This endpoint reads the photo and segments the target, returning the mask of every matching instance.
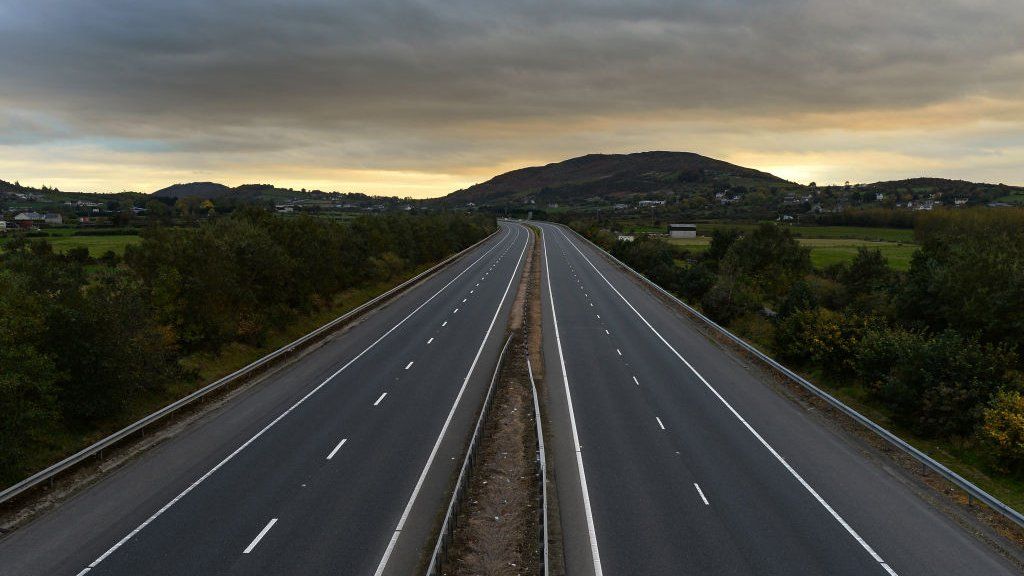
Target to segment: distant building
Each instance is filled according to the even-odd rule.
[[[44,220],[44,215],[34,212],[23,212],[18,214],[13,219],[20,222],[25,221],[31,222],[32,221],[40,221]]]
[[[7,228],[7,222],[2,220],[0,220],[0,232],[5,232]]]
[[[650,207],[663,205],[667,204],[665,200],[642,200],[638,202],[638,207]]]
[[[965,198],[956,198],[954,201],[954,205],[957,206],[962,206],[967,204],[969,199]]]
[[[627,242],[632,242],[635,240],[635,236],[631,235],[618,235],[617,238],[618,241]]]
[[[62,215],[58,213],[46,213],[43,217],[44,223],[51,225],[59,225],[63,223]]]
[[[668,224],[668,232],[671,238],[692,238],[696,237],[696,224]]]

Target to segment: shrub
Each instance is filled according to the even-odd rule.
[[[772,224],[762,224],[751,233],[732,242],[719,267],[721,275],[744,279],[756,293],[763,295],[764,299],[771,300],[784,297],[794,282],[811,272],[810,249],[800,245],[789,230]]]
[[[989,449],[996,460],[995,465],[1002,470],[1020,472],[1024,467],[1024,398],[1018,390],[1004,390],[997,394],[983,414],[983,423],[978,434]]]
[[[854,365],[853,361],[854,353],[864,330],[865,322],[863,318],[822,308],[799,310],[780,319],[777,323],[775,335],[776,346],[783,357],[801,361],[810,360],[820,365],[822,369],[833,375],[846,377],[853,372]]]
[[[704,261],[713,269],[717,269],[718,264],[725,256],[732,245],[740,236],[738,231],[733,229],[719,229],[713,230],[709,246],[703,256]]]
[[[1024,317],[1020,305],[1024,300],[1024,210],[973,210],[939,211],[920,217],[915,233],[923,245],[912,259],[906,282],[897,299],[902,318],[939,331],[950,327],[965,333],[977,334],[985,342],[1004,342],[1024,348]]]
[[[778,312],[781,319],[785,318],[799,311],[813,309],[818,306],[818,299],[808,282],[804,280],[800,280],[793,284],[781,306]]]
[[[852,297],[856,297],[876,292],[890,289],[895,279],[895,274],[888,264],[887,260],[878,249],[870,250],[863,246],[858,248],[858,252],[853,261],[840,274],[840,279],[847,289]]]
[[[685,268],[679,275],[679,293],[687,300],[693,302],[698,302],[711,288],[714,284],[717,278],[715,274],[708,266],[703,263],[699,263]]]
[[[770,350],[774,342],[774,338],[775,326],[770,319],[761,314],[753,313],[749,313],[736,318],[730,325],[730,329],[735,333],[742,335],[746,340],[755,344],[760,348]]]
[[[675,263],[676,252],[672,246],[662,240],[646,236],[641,236],[632,242],[617,242],[613,245],[612,254],[624,262],[667,290],[674,291],[679,290],[682,271]]]
[[[877,328],[865,332],[856,350],[853,361],[856,374],[868,389],[872,395],[879,397],[883,395],[882,389],[890,378],[895,366],[909,358],[913,350],[920,347],[924,338],[920,333],[899,329]]]
[[[895,419],[918,433],[939,437],[964,436],[972,433],[982,417],[984,409],[994,394],[1008,383],[1008,371],[1014,360],[1014,354],[1007,347],[984,344],[950,330],[930,337],[904,332],[885,335],[872,334],[858,349],[857,370],[866,377],[874,377],[870,384],[874,394],[891,408]]]
[[[701,299],[701,306],[706,314],[720,324],[726,325],[742,315],[760,310],[760,300],[754,292],[743,281],[728,277],[720,277],[717,281]]]

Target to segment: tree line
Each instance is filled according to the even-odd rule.
[[[916,217],[914,234],[921,245],[905,274],[893,270],[879,251],[861,248],[852,262],[813,270],[809,253],[785,227],[767,223],[746,234],[716,230],[706,252],[694,254],[654,237],[639,237],[633,242],[619,242],[608,232],[588,222],[573,223],[577,229],[634,268],[701,309],[707,316],[765,347],[770,353],[832,384],[848,387],[859,397],[883,409],[899,426],[921,437],[955,441],[980,453],[982,462],[994,470],[1024,475],[1024,382],[1020,352],[1024,343],[1024,210],[973,209],[927,213]]]
[[[45,239],[15,238],[6,243],[0,257],[0,482],[8,484],[22,478],[49,458],[139,416],[138,407],[146,397],[167,396],[198,377],[181,360],[196,352],[213,353],[234,342],[261,347],[270,334],[307,314],[330,307],[340,293],[393,281],[468,246],[495,230],[494,218],[453,214],[360,216],[346,223],[311,217],[280,218],[257,208],[248,208],[189,227],[156,227],[141,231],[142,243],[127,248],[123,258],[110,254],[94,260],[83,247],[59,255]]]

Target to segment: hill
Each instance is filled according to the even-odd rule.
[[[160,198],[181,198],[192,197],[211,200],[222,200],[242,202],[251,202],[268,201],[281,202],[296,201],[323,193],[319,191],[297,191],[289,189],[279,188],[271,184],[243,184],[232,188],[219,183],[209,182],[197,182],[184,184],[175,184],[154,192],[152,196]]]
[[[779,190],[797,188],[801,186],[767,173],[687,152],[654,151],[629,154],[591,154],[543,166],[519,169],[495,177],[487,181],[450,194],[445,199],[454,202],[473,202],[478,204],[517,203],[532,199],[539,203],[574,202],[596,197],[608,200],[623,200],[640,196],[653,197],[683,196],[741,188],[748,190]]]
[[[861,189],[876,192],[891,194],[898,198],[920,198],[926,195],[932,195],[945,198],[958,198],[974,202],[993,201],[1005,201],[1019,203],[1024,199],[1024,188],[1002,184],[979,183],[961,180],[927,177],[920,177],[901,180],[885,181],[862,185]]]
[[[211,182],[195,182],[184,184],[175,184],[154,192],[152,195],[159,198],[177,198],[194,197],[206,199],[216,199],[232,193],[232,189],[222,184]]]

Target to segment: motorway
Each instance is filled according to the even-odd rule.
[[[0,576],[68,575],[270,574],[411,575],[419,572],[505,334],[505,325],[531,236],[523,225],[502,222],[500,232],[455,262],[211,410],[176,434],[0,540]],[[999,575],[1020,573],[1008,561],[921,497],[921,487],[821,416],[778,393],[732,352],[712,342],[689,320],[566,228],[540,223],[546,403],[568,575]]]
[[[1008,561],[923,500],[913,483],[820,417],[770,388],[758,373],[703,335],[693,324],[567,229],[544,223],[543,239],[546,388],[568,575],[879,575],[997,575],[1018,573]]]
[[[0,575],[9,576],[215,574],[406,575],[415,573],[432,533],[504,339],[507,318],[531,236],[523,225],[504,223],[496,235],[442,270],[205,415],[178,434],[85,489],[71,499],[0,540]]]

